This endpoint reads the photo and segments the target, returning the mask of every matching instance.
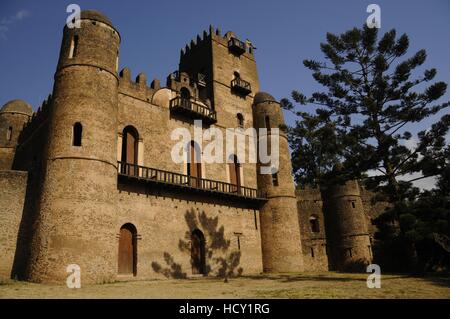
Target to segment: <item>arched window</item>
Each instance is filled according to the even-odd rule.
[[[121,156],[122,168],[126,174],[130,175],[134,175],[138,171],[136,166],[138,163],[138,151],[139,135],[137,130],[132,126],[126,126],[122,133],[122,154]]]
[[[195,229],[191,235],[191,252],[192,274],[206,274],[205,248],[205,238],[202,231]]]
[[[196,187],[200,186],[200,180],[202,177],[201,154],[201,150],[199,146],[195,141],[191,141],[188,146],[188,156],[187,171],[187,175],[191,177],[190,181],[190,185]]]
[[[132,224],[128,223],[123,225],[120,229],[119,245],[118,260],[118,273],[132,275],[136,276],[137,272],[137,228]]]
[[[240,164],[237,156],[235,155],[230,155],[230,160],[228,164],[229,166],[230,180],[230,184],[232,184],[233,185],[231,191],[234,192],[239,192],[240,190],[241,183],[240,176]]]
[[[73,130],[72,145],[75,146],[82,146],[82,134],[83,128],[81,123],[80,122],[76,122],[73,126]]]
[[[12,134],[13,128],[10,126],[7,131],[6,134],[6,139],[7,141],[11,141],[12,137]]]
[[[320,228],[319,219],[316,215],[311,215],[309,219],[309,220],[311,231],[315,233],[319,233],[320,232]]]
[[[232,74],[234,74],[234,78],[236,79],[240,79],[240,73],[236,71]]]
[[[244,118],[242,114],[241,113],[237,113],[237,117],[238,127],[243,128],[244,126]]]

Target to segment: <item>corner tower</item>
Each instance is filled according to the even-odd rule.
[[[82,11],[81,16],[81,29],[64,27],[60,55],[55,77],[50,113],[49,140],[44,159],[46,172],[43,184],[36,233],[32,243],[31,259],[28,274],[30,280],[40,282],[65,282],[68,275],[66,269],[69,264],[80,265],[82,282],[104,282],[114,279],[117,272],[116,229],[115,221],[117,182],[117,135],[118,81],[117,70],[120,36],[108,18],[96,11]]]
[[[23,100],[12,100],[5,104],[0,110],[0,170],[10,170],[12,167],[15,154],[15,150],[18,143],[19,136],[25,123],[30,119],[33,113],[31,106]]]
[[[330,262],[331,270],[359,270],[372,261],[372,252],[370,239],[367,227],[367,223],[365,215],[358,182],[355,180],[350,180],[341,185],[334,185],[323,191],[325,219],[328,245],[330,249]]]
[[[267,193],[268,200],[260,210],[261,235],[263,258],[263,267],[265,272],[297,272],[303,270],[302,250],[297,208],[297,201],[295,193],[295,187],[292,174],[292,169],[286,134],[283,129],[279,129],[279,169],[271,174],[261,174],[262,163],[258,165],[257,180],[259,189]],[[256,129],[267,128],[267,135],[260,131],[258,133],[258,143],[268,141],[276,128],[283,128],[284,122],[282,111],[278,102],[269,94],[261,92],[255,95],[253,110],[254,125]]]

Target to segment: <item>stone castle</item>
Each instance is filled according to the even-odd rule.
[[[185,278],[200,275],[218,275],[227,276],[268,272],[289,272],[343,270],[348,264],[372,261],[371,241],[373,229],[369,218],[381,209],[371,204],[370,194],[353,181],[324,191],[317,189],[295,189],[286,134],[280,128],[279,149],[279,171],[272,174],[260,174],[260,164],[241,162],[235,154],[224,164],[201,162],[202,146],[193,142],[186,144],[187,156],[195,160],[176,165],[171,158],[171,131],[181,127],[193,132],[195,120],[202,120],[203,128],[214,127],[224,131],[228,128],[267,128],[265,139],[271,134],[271,129],[284,127],[283,115],[278,102],[269,94],[260,91],[255,59],[252,44],[240,41],[231,31],[224,34],[212,27],[181,50],[179,70],[169,75],[165,86],[155,79],[148,86],[146,75],[141,72],[133,82],[128,68],[118,72],[120,35],[109,19],[99,12],[88,10],[81,13],[81,29],[64,27],[62,43],[52,93],[36,112],[24,101],[16,100],[6,103],[0,111],[0,276],[38,282],[66,282],[68,265],[79,265],[83,282],[107,282],[122,279],[143,279],[163,277]]]

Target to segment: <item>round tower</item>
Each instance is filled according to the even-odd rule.
[[[50,110],[49,139],[44,160],[46,173],[42,188],[39,216],[33,241],[28,277],[31,281],[65,283],[68,276],[67,265],[74,264],[80,266],[82,282],[103,282],[113,280],[117,272],[117,243],[116,234],[120,231],[115,228],[117,181],[117,132],[118,84],[117,67],[120,36],[108,18],[96,11],[82,11],[81,16],[81,28],[72,28],[64,27],[62,43],[59,60],[56,72]]]
[[[303,270],[303,265],[300,232],[297,210],[297,204],[287,137],[283,129],[284,123],[282,111],[278,102],[269,94],[261,92],[255,95],[253,105],[253,113],[254,125],[258,132],[258,144],[260,149],[262,143],[268,142],[269,154],[276,151],[276,146],[272,145],[270,137],[279,131],[279,150],[278,163],[264,163],[259,156],[257,177],[258,188],[267,193],[268,200],[260,210],[261,238],[262,242],[263,268],[265,272],[297,272]],[[259,130],[266,127],[266,132]],[[268,171],[270,167],[274,167],[272,171]]]
[[[370,239],[367,227],[365,215],[358,182],[353,179],[341,185],[330,186],[323,192],[326,229],[332,270],[364,270],[364,266],[370,263],[372,259],[372,253]]]
[[[20,133],[22,131],[24,124],[28,122],[33,113],[32,108],[29,104],[21,100],[13,100],[6,103],[0,110],[0,170],[8,170],[12,169],[16,146],[17,146]]]

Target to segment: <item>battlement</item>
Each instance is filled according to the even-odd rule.
[[[203,31],[202,36],[198,35],[187,44],[186,44],[185,48],[181,49],[180,56],[181,58],[203,48],[210,43],[211,39],[212,40],[224,46],[229,47],[230,45],[230,41],[240,43],[243,50],[242,54],[248,57],[253,57],[253,46],[249,42],[245,43],[238,39],[234,33],[230,31],[226,32],[223,36],[221,30],[210,25],[208,32],[207,30]],[[237,41],[232,41],[233,39]]]
[[[19,144],[24,143],[43,123],[47,121],[49,116],[50,110],[52,103],[52,95],[50,94],[47,99],[43,101],[41,105],[28,121],[24,126],[19,136],[19,141],[18,139]]]
[[[119,73],[119,93],[131,96],[144,101],[150,102],[154,93],[161,88],[160,82],[158,79],[154,79],[148,87],[147,84],[147,78],[146,74],[142,72],[137,75],[134,81],[131,78],[131,72],[129,68],[125,66]]]

